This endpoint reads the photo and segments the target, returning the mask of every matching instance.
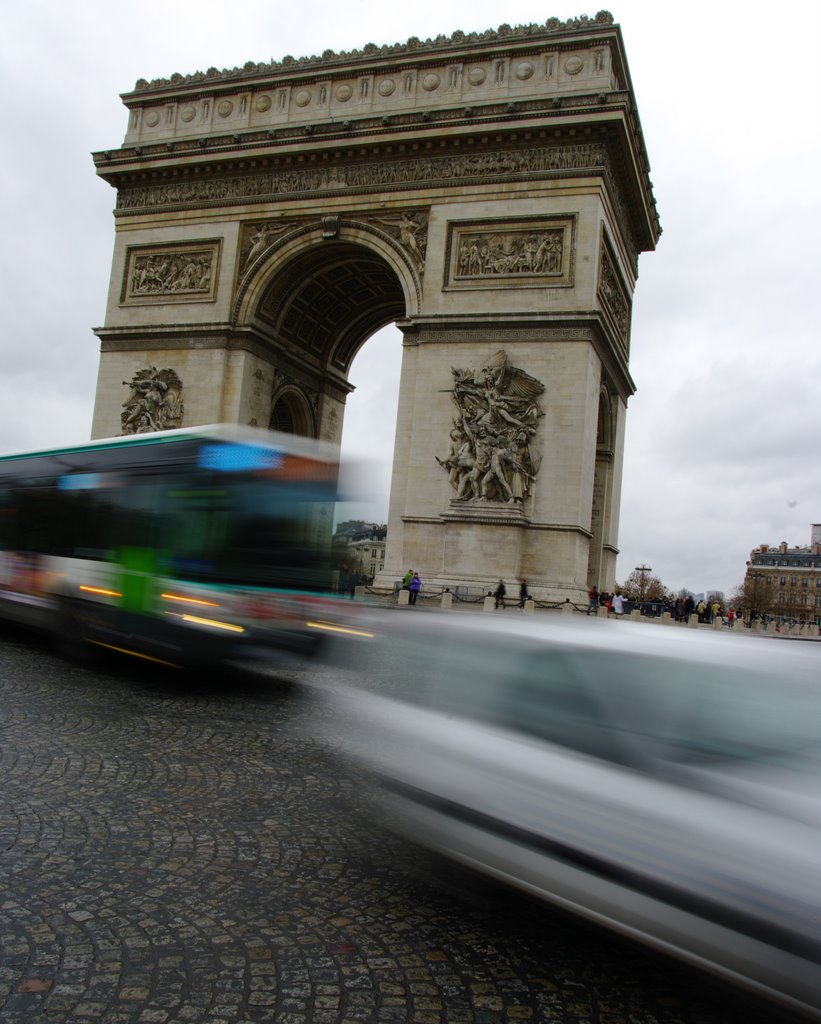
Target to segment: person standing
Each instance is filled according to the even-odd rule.
[[[623,597],[620,592],[616,592],[612,599],[612,608],[615,615],[620,618],[624,611],[624,604]]]
[[[594,585],[589,588],[588,593],[588,602],[587,615],[596,614],[599,606],[599,593],[597,587]]]
[[[403,578],[402,584],[404,589],[408,590],[410,588],[410,584],[414,574],[412,570],[409,569]]]
[[[494,592],[495,604],[495,608],[499,609],[500,605],[504,609],[505,607],[504,600],[506,593],[506,589],[502,579],[500,579],[496,589]]]
[[[525,604],[529,597],[526,579],[522,578],[520,579],[519,598],[519,608],[523,609]]]
[[[409,601],[409,605],[415,605],[416,603],[419,592],[422,586],[422,581],[417,573],[413,573],[409,585],[409,592],[410,590]]]

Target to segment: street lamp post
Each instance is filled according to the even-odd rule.
[[[646,583],[646,576],[652,571],[651,567],[645,565],[641,565],[634,568],[639,575],[639,601],[642,605],[645,599]]]

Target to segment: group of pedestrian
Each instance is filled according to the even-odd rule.
[[[417,601],[418,595],[423,585],[422,581],[418,574],[411,569],[409,569],[403,578],[403,589],[409,591],[409,605],[415,605]]]
[[[497,610],[500,606],[503,610],[506,607],[505,602],[507,591],[504,581],[500,579],[496,588],[492,595],[495,600],[494,606]],[[519,582],[519,593],[518,608],[523,609],[526,603],[530,598],[526,579],[520,577]]]
[[[624,612],[624,598],[620,591],[611,594],[605,591],[600,592],[596,586],[591,586],[588,591],[588,602],[587,615],[597,614],[600,607],[605,607],[609,616],[611,612],[617,616],[621,616]]]

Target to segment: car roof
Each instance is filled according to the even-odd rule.
[[[370,613],[367,618],[372,627],[386,636],[403,635],[424,641],[425,637],[445,637],[454,643],[487,640],[520,648],[584,649],[596,652],[676,659],[696,663],[765,669],[789,677],[800,671],[809,676],[804,682],[817,682],[821,664],[821,647],[818,643],[763,636],[738,634],[655,623],[564,617],[557,613],[540,618],[514,613],[435,612],[416,614],[401,608]]]

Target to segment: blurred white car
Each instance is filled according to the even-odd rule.
[[[518,617],[394,613],[361,621],[350,634],[339,634],[326,650],[333,682],[318,691],[335,713],[317,717],[327,739],[371,772],[389,797],[392,819],[408,837],[559,905],[712,971],[821,1021],[821,644],[746,636],[709,635],[662,625],[556,620],[553,625]]]

